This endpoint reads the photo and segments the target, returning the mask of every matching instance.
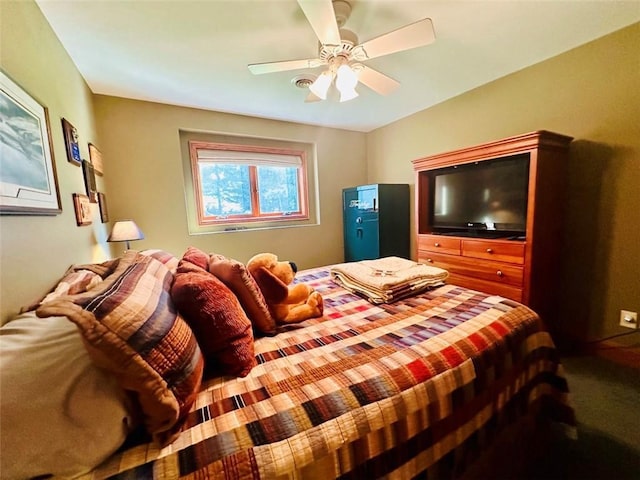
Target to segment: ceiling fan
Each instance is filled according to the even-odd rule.
[[[360,44],[355,34],[348,30],[341,28],[351,15],[351,4],[345,0],[297,0],[320,42],[319,55],[315,58],[251,64],[247,66],[254,75],[318,67],[326,65],[327,69],[321,73],[309,87],[310,93],[305,101],[310,102],[326,99],[330,87],[333,82],[340,93],[340,102],[350,100],[358,96],[355,88],[359,82],[382,95],[387,95],[399,86],[399,82],[388,76],[361,63],[370,59],[430,44],[436,39],[431,19],[425,18]]]

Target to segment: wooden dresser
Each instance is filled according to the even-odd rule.
[[[473,239],[424,234],[418,237],[418,253],[419,261],[448,270],[450,274],[448,282],[470,287],[475,289],[497,294],[519,301],[523,301],[525,242],[504,241],[489,239]]]
[[[524,303],[538,312],[542,318],[552,319],[557,299],[562,241],[563,211],[565,200],[568,147],[573,138],[546,131],[534,132],[476,146],[418,159],[413,161],[416,178],[415,188],[416,246],[418,261],[446,269],[450,272],[449,283],[503,296]],[[430,224],[430,176],[435,170],[472,162],[479,162],[526,153],[529,157],[529,174],[525,238],[513,239],[498,239],[436,234]]]

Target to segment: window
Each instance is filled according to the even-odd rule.
[[[296,220],[305,220],[309,218],[307,186],[306,155],[304,151],[292,149],[194,141],[189,141],[189,151],[198,225],[203,226],[213,225],[252,224],[259,222],[290,222]]]

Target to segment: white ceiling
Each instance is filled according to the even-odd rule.
[[[36,0],[46,18],[94,93],[367,132],[634,23],[640,21],[640,1],[535,0],[474,1],[352,0],[353,11],[345,27],[355,32],[361,43],[425,17],[432,18],[437,40],[430,45],[369,60],[366,64],[399,81],[402,85],[386,98],[376,94],[363,85],[358,85],[359,97],[343,104],[331,99],[323,102],[304,103],[308,91],[293,86],[291,79],[301,73],[320,73],[322,68],[276,73],[255,76],[247,69],[247,64],[316,57],[318,49],[317,39],[296,0],[174,0],[168,1],[116,0]]]

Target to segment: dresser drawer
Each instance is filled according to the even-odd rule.
[[[450,272],[457,271],[461,268],[462,263],[460,261],[460,257],[456,256],[436,253],[424,250],[418,250],[418,262],[428,265],[444,269]]]
[[[493,260],[518,264],[524,264],[525,243],[521,242],[494,241],[484,240],[471,240],[463,239],[461,247],[463,256],[481,259]]]
[[[461,243],[459,238],[436,235],[426,235],[418,235],[418,250],[430,251],[451,254],[460,255],[461,249]]]
[[[452,273],[496,283],[512,285],[518,287],[523,287],[523,267],[511,264],[482,260],[470,260],[459,256],[443,255],[432,252],[424,251],[419,251],[419,262],[445,269]]]
[[[523,293],[523,289],[510,285],[487,281],[480,279],[465,276],[456,274],[451,274],[446,281],[449,284],[458,285],[467,288],[490,294],[497,295],[519,302],[523,302],[524,297]]]

